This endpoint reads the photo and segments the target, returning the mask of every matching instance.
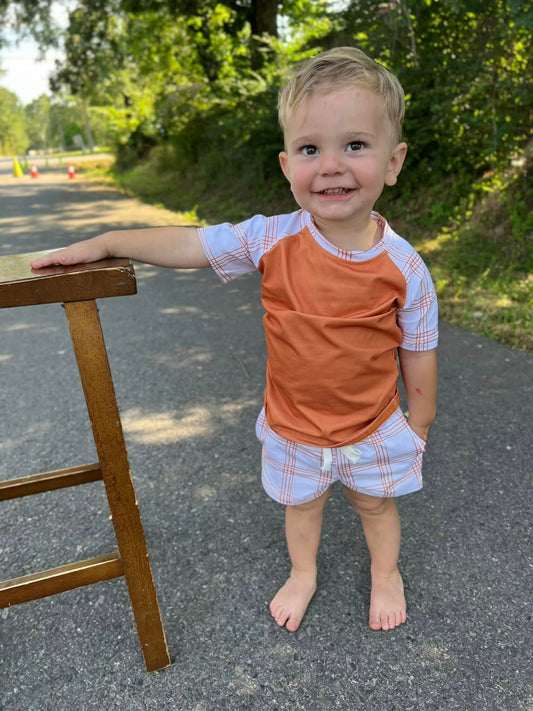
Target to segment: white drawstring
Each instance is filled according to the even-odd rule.
[[[357,463],[361,456],[361,451],[352,445],[336,448],[343,452],[343,453],[350,462]],[[332,448],[322,448],[322,460],[321,473],[324,474],[331,472],[332,462]]]
[[[331,449],[327,448],[322,448],[322,460],[321,473],[324,474],[331,472],[332,460],[332,453]]]
[[[354,446],[350,445],[351,446],[341,447],[340,449],[349,460],[353,463],[357,463],[362,455],[361,451]]]

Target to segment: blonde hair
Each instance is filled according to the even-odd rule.
[[[338,47],[318,54],[297,67],[292,76],[280,92],[278,103],[279,121],[284,132],[291,115],[315,91],[327,92],[352,86],[364,87],[374,92],[383,99],[395,141],[401,141],[403,120],[405,111],[405,95],[399,80],[383,66],[376,62],[359,49],[352,47]]]

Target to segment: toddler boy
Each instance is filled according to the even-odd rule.
[[[371,560],[370,628],[388,630],[406,622],[406,604],[398,562],[400,547],[400,523],[394,497],[421,489],[422,454],[436,405],[437,303],[432,281],[419,255],[373,209],[385,185],[394,186],[408,150],[400,135],[405,105],[403,90],[395,77],[356,48],[336,48],[313,57],[297,70],[280,93],[279,114],[286,144],[279,159],[300,211],[266,218],[260,214],[238,225],[223,224],[206,228],[165,227],[110,232],[36,259],[31,266],[84,263],[110,257],[123,257],[171,268],[213,267],[224,282],[256,269],[261,272],[265,330],[268,356],[264,405],[255,428],[263,445],[262,476],[265,492],[286,506],[286,537],[292,567],[289,578],[273,598],[269,609],[278,625],[296,631],[316,590],[318,548],[324,507],[333,481],[340,480],[351,503],[360,515]],[[406,391],[409,411],[408,423],[399,407],[397,357]]]

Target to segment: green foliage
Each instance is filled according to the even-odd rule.
[[[518,2],[514,0],[421,0],[384,4],[369,0],[356,0],[340,15],[341,33],[337,32],[329,41],[347,37],[398,75],[408,95],[405,134],[410,147],[407,166],[416,180],[435,183],[451,173],[457,176],[457,195],[463,193],[468,180],[491,168],[505,164],[510,156],[523,146],[530,133],[533,81],[533,65],[530,52],[533,31],[533,3],[529,0]]]
[[[13,28],[22,33],[31,34],[42,46],[56,46],[59,34],[53,24],[51,11],[54,0],[0,0],[0,28],[4,29]],[[0,31],[0,45],[1,47],[3,38]]]
[[[53,137],[51,122],[52,113],[50,100],[48,96],[42,95],[24,108],[24,122],[29,141],[29,148],[34,149],[42,149],[53,145]],[[61,145],[58,140],[57,145]]]
[[[262,175],[273,154],[272,140],[278,140],[275,112],[268,108],[288,66],[319,49],[339,44],[358,45],[395,72],[406,88],[409,103],[404,131],[410,147],[406,166],[411,180],[404,188],[415,191],[417,183],[436,184],[452,175],[449,186],[458,200],[475,178],[503,164],[524,145],[530,132],[533,88],[533,69],[530,50],[533,31],[533,0],[415,0],[385,3],[374,0],[353,0],[344,5],[324,1],[296,0],[253,2],[249,0],[114,0],[104,3],[91,0],[76,0],[65,37],[66,60],[56,73],[54,88],[81,97],[97,110],[116,146],[126,146],[131,136],[132,148],[120,150],[134,160],[141,133],[147,143],[171,144],[179,151],[180,163],[201,160],[208,176],[221,164],[234,174],[238,164],[246,165],[252,153]],[[44,0],[11,0],[31,26],[45,18],[49,3]]]
[[[97,107],[86,107],[81,99],[77,97],[67,96],[57,97],[54,102],[45,94],[24,107],[24,124],[28,138],[28,149],[41,150],[49,148],[67,150],[76,149],[75,136],[81,136],[87,148],[89,144],[88,133],[90,133],[96,145],[106,145],[112,134],[109,118],[107,112],[101,113]]]
[[[5,155],[9,156],[25,153],[29,141],[24,126],[24,114],[22,106],[16,95],[6,89],[0,87],[0,155]]]

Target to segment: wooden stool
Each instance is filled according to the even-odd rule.
[[[62,302],[64,304],[99,459],[99,463],[0,482],[0,501],[103,479],[120,552],[5,581],[0,583],[0,608],[6,607],[123,575],[126,579],[135,620],[147,671],[153,671],[169,666],[170,661],[129,463],[105,345],[95,299],[136,294],[136,282],[133,267],[129,260],[117,259],[70,267],[52,267],[37,271],[30,270],[29,261],[41,253],[0,257],[0,308]]]

